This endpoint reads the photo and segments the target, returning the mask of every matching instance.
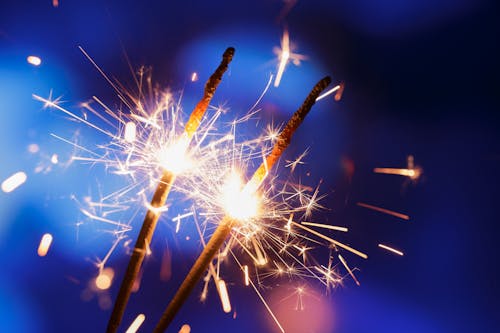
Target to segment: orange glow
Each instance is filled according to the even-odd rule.
[[[185,324],[181,327],[181,328],[178,333],[190,333],[191,331],[191,329],[189,325]]]
[[[398,218],[406,220],[409,220],[410,218],[409,216],[404,214],[393,211],[379,207],[363,203],[359,202],[356,204],[361,207],[362,207],[376,211],[386,214],[391,215]]]
[[[53,237],[51,234],[47,233],[42,236],[37,252],[40,257],[45,257],[48,252],[52,242],[53,238]]]

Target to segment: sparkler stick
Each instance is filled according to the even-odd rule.
[[[214,232],[207,244],[194,264],[161,317],[153,332],[158,333],[164,332],[168,327],[183,304],[208,267],[214,256],[229,235],[234,225],[238,224],[238,220],[227,215],[222,220]],[[252,176],[251,180],[247,183],[243,191],[247,190],[254,193],[267,176],[270,169],[271,169],[288,146],[295,131],[303,121],[308,113],[311,109],[320,93],[330,84],[331,80],[329,77],[325,77],[316,84],[307,97],[300,108],[295,112],[277,138],[276,142],[272,150]]]
[[[161,213],[160,208],[165,205],[169,193],[175,179],[175,175],[173,171],[165,170],[154,194],[139,234],[116,300],[107,328],[107,333],[112,333],[116,332],[120,324],[133,287],[153,235],[158,220]],[[185,148],[198,128],[203,117],[216,90],[234,55],[234,48],[230,47],[224,52],[222,61],[218,67],[208,80],[205,86],[203,96],[192,112],[188,121],[185,126],[184,137]]]

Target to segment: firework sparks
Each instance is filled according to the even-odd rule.
[[[325,77],[315,86],[302,105],[293,115],[279,135],[272,149],[254,173],[251,179],[243,188],[240,192],[240,202],[229,202],[240,207],[241,212],[235,212],[232,207],[226,207],[226,216],[222,220],[212,235],[209,241],[188,274],[170,303],[161,317],[154,331],[157,332],[163,332],[167,328],[182,305],[211,262],[215,254],[221,247],[226,239],[229,235],[234,226],[249,220],[253,216],[248,216],[248,212],[256,213],[257,209],[254,204],[254,197],[256,192],[268,175],[271,169],[288,146],[295,131],[303,121],[315,102],[317,97],[331,81],[329,77]],[[229,190],[235,190],[238,186],[230,185]],[[249,202],[251,207],[249,210]]]
[[[417,181],[419,179],[423,172],[422,168],[414,165],[414,159],[412,155],[409,155],[407,161],[407,168],[374,168],[373,172],[383,174],[398,175],[407,177],[413,181]]]

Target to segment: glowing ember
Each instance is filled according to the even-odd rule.
[[[143,314],[139,314],[132,323],[129,327],[125,333],[136,333],[142,324],[145,320],[145,315]]]
[[[53,237],[51,234],[47,233],[42,236],[37,252],[40,257],[42,257],[46,256],[52,243]]]
[[[6,193],[9,193],[13,191],[26,182],[27,178],[27,176],[24,172],[20,171],[12,175],[3,181],[1,185],[2,191]]]

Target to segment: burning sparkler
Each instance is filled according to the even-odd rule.
[[[253,204],[248,203],[255,203],[255,193],[268,175],[269,171],[278,160],[291,141],[292,136],[312,107],[320,93],[324,90],[331,81],[328,76],[320,81],[312,90],[302,105],[294,114],[276,140],[274,147],[266,157],[263,162],[255,172],[250,180],[241,191],[238,199],[241,206],[236,211],[232,205],[229,206],[225,216],[218,226],[171,301],[161,317],[154,331],[155,332],[164,332],[181,307],[204,272],[208,267],[214,256],[229,235],[234,226],[252,217],[258,208]],[[230,204],[237,204],[233,200]]]
[[[196,106],[185,126],[185,131],[175,146],[168,149],[165,155],[165,169],[161,179],[155,192],[138,237],[115,303],[114,308],[108,323],[107,333],[116,332],[119,326],[135,280],[138,274],[150,243],[158,220],[161,212],[160,208],[164,206],[175,179],[176,174],[183,167],[178,163],[183,160],[190,141],[199,126],[204,114],[207,109],[215,91],[230,63],[234,54],[234,48],[228,48],[223,55],[223,60],[219,66],[209,79],[206,84],[203,97]],[[129,134],[126,140],[129,141],[136,135]],[[129,133],[136,131],[129,129]]]

